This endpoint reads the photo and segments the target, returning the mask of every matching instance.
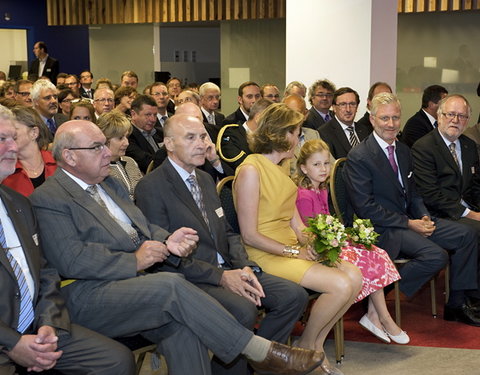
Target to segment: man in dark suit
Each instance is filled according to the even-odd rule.
[[[320,365],[324,353],[295,349],[255,336],[241,325],[212,298],[176,273],[160,272],[162,264],[181,271],[184,264],[180,259],[190,255],[198,240],[196,232],[189,228],[182,228],[172,233],[150,223],[130,199],[128,193],[117,180],[109,176],[110,150],[105,146],[106,138],[95,124],[84,121],[69,121],[60,128],[54,140],[53,151],[58,167],[56,173],[31,195],[41,231],[41,240],[47,260],[56,267],[64,281],[62,291],[73,320],[108,336],[126,336],[139,333],[157,344],[166,359],[170,375],[196,374],[202,375],[211,373],[207,347],[227,364],[242,353],[253,361],[252,365],[260,372],[269,370],[280,374],[305,374]],[[201,277],[203,270],[192,267],[191,278]]]
[[[467,127],[469,118],[471,114],[471,108],[466,98],[460,95],[452,95],[445,98],[440,102],[438,110],[438,127],[417,141],[412,148],[412,153],[416,185],[429,211],[436,216],[459,222],[470,226],[480,235],[480,172],[479,159],[475,142],[462,134]],[[471,292],[469,298],[473,304],[479,305],[480,297],[479,293]]]
[[[125,347],[92,331],[71,323],[64,301],[58,289],[59,276],[56,270],[47,265],[41,253],[38,242],[37,222],[29,201],[23,196],[2,185],[0,189],[0,266],[0,283],[2,287],[0,302],[0,374],[14,374],[16,365],[23,367],[36,372],[53,368],[70,373],[97,374],[111,375],[120,374],[133,374],[135,368],[132,353]],[[11,114],[0,105],[0,132],[3,138],[0,147],[0,182],[14,172],[17,152],[16,133]]]
[[[334,115],[333,111],[331,111],[334,93],[336,89],[334,84],[327,79],[315,81],[309,89],[308,95],[310,104],[312,105],[308,112],[307,118],[303,124],[303,127],[311,128],[318,131],[321,126],[333,119]]]
[[[56,84],[56,78],[59,72],[59,61],[53,58],[48,55],[48,50],[46,45],[43,41],[39,41],[34,44],[33,53],[35,54],[36,58],[31,64],[29,71],[29,79],[34,81],[42,77],[46,77],[50,79],[50,81]]]
[[[411,147],[419,139],[435,128],[437,127],[437,112],[440,100],[446,96],[448,92],[444,87],[437,85],[432,85],[425,89],[422,96],[422,106],[420,110],[410,118],[407,121],[403,129],[401,141]]]
[[[362,126],[368,129],[371,133],[373,130],[373,126],[370,120],[370,112],[371,102],[374,96],[378,94],[383,92],[387,92],[392,93],[392,89],[388,83],[379,81],[374,83],[370,88],[368,92],[367,101],[367,110],[362,118],[357,121],[357,125]]]
[[[251,152],[247,139],[247,134],[257,130],[257,121],[262,112],[273,102],[262,98],[253,105],[250,111],[250,115],[248,120],[242,124],[233,124],[225,125],[220,131],[217,139],[216,146],[221,159],[227,163],[234,171]]]
[[[81,85],[79,91],[81,97],[90,98],[88,99],[93,99],[95,90],[91,87],[93,82],[93,75],[90,71],[86,70],[85,70],[80,73],[80,83]]]
[[[400,125],[400,102],[392,93],[381,93],[373,98],[370,118],[375,131],[348,154],[344,175],[349,198],[356,214],[361,218],[371,219],[376,231],[380,234],[378,245],[386,250],[392,259],[405,257],[411,260],[400,268],[401,279],[399,288],[409,297],[413,295],[448,262],[448,254],[446,250],[450,251],[451,271],[451,291],[449,300],[445,307],[445,318],[480,327],[480,316],[465,301],[465,291],[477,289],[477,236],[474,230],[462,224],[431,217],[421,198],[415,191],[409,148],[396,140]]]
[[[157,105],[155,101],[151,96],[145,95],[138,95],[131,104],[132,128],[132,132],[129,138],[129,145],[126,151],[126,155],[134,159],[137,163],[141,171],[145,173],[156,152],[161,148],[163,141],[163,131],[159,131],[155,126],[157,111]]]
[[[140,181],[135,190],[136,203],[150,222],[170,231],[174,231],[184,226],[195,229],[199,237],[199,241],[192,255],[195,260],[191,266],[199,267],[205,270],[204,277],[193,281],[200,288],[216,299],[246,327],[253,330],[258,315],[257,306],[264,306],[267,312],[256,333],[260,336],[285,343],[292,330],[293,326],[304,310],[308,296],[303,288],[289,281],[264,273],[257,264],[249,260],[239,234],[233,232],[226,220],[213,182],[209,176],[196,167],[203,165],[209,142],[205,142],[208,136],[201,120],[192,116],[177,114],[166,123],[164,139],[169,158],[157,169]],[[247,364],[244,359],[233,366],[229,364],[227,368],[214,362],[212,366],[214,374],[247,374]],[[185,267],[185,275],[188,280],[188,267]]]
[[[260,88],[258,84],[252,81],[248,81],[241,84],[238,90],[238,95],[237,99],[239,107],[236,111],[227,116],[223,122],[223,125],[234,124],[242,124],[248,120],[251,107],[261,98]]]
[[[207,145],[204,164],[199,166],[199,169],[201,169],[210,175],[215,183],[225,177],[234,175],[234,170],[225,162],[218,157],[216,152],[215,145],[212,140],[207,138],[205,141]],[[185,102],[177,107],[176,114],[182,114],[192,116],[197,118],[201,121],[203,120],[202,113],[199,106],[191,102]],[[154,154],[154,169],[160,166],[167,158],[167,151],[164,145]],[[211,139],[212,136],[210,130],[212,125],[203,123]]]
[[[163,127],[168,117],[172,116],[175,111],[175,107],[173,108],[173,112],[169,110],[170,97],[169,96],[167,86],[162,82],[156,82],[151,85],[149,92],[155,101],[156,102],[157,110],[156,116],[155,129],[163,135]]]
[[[221,92],[219,87],[215,84],[211,82],[206,82],[200,86],[199,90],[200,100],[200,106],[203,116],[203,121],[218,128],[218,130],[221,128],[225,117],[222,113],[218,112],[219,105]]]
[[[332,156],[336,159],[346,157],[350,150],[364,139],[371,133],[367,127],[358,124],[354,122],[355,117],[359,102],[360,102],[358,93],[354,90],[348,87],[344,87],[335,91],[333,98],[333,102],[335,115],[329,122],[320,127],[319,132],[321,139],[325,141],[329,146]]]
[[[31,95],[34,108],[38,113],[50,131],[51,135],[51,140],[53,140],[53,136],[60,125],[67,121],[68,119],[64,114],[58,113],[58,97],[57,90],[53,83],[44,79],[40,79],[35,82],[31,90]]]

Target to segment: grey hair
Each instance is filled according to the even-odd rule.
[[[67,149],[75,146],[76,139],[75,138],[75,134],[72,132],[64,131],[56,134],[54,138],[52,149],[52,154],[54,158],[58,165],[62,165],[64,161],[62,153],[64,149]]]
[[[38,79],[33,85],[31,91],[31,97],[33,101],[35,101],[39,99],[41,94],[41,91],[46,89],[50,89],[55,91],[56,92],[57,90],[54,84],[48,80],[44,79]]]
[[[212,82],[206,82],[201,85],[199,89],[199,93],[200,97],[203,97],[205,95],[205,91],[210,89],[214,89],[220,92],[221,91],[219,86]]]
[[[401,110],[401,105],[400,101],[396,95],[392,93],[388,93],[384,92],[385,93],[380,93],[374,96],[371,103],[371,114],[375,116],[377,112],[377,110],[380,105],[397,104],[400,110]]]

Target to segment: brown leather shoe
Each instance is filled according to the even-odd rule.
[[[294,347],[292,347],[278,343],[272,341],[268,354],[264,361],[260,362],[255,362],[251,361],[250,363],[256,373],[266,375],[270,374],[281,375],[306,375],[321,365],[325,356],[323,352]]]

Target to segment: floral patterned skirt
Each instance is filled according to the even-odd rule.
[[[348,245],[343,248],[340,257],[342,259],[357,266],[361,271],[363,278],[363,283],[362,288],[355,301],[356,303],[377,290],[381,289],[390,284],[400,279],[400,276],[395,266],[386,252],[386,251],[373,245],[371,250],[366,249],[363,245]]]

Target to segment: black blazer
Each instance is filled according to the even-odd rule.
[[[189,281],[209,284],[218,285],[223,271],[216,267],[217,261],[217,251],[221,254],[229,267],[234,268],[242,268],[246,266],[257,266],[254,262],[249,260],[239,234],[234,233],[223,214],[220,200],[216,192],[215,184],[205,172],[196,169],[197,180],[201,189],[209,223],[208,227],[203,217],[189,190],[170,162],[166,160],[159,168],[144,177],[138,184],[135,191],[136,203],[151,223],[156,224],[172,232],[181,227],[190,227],[197,231],[200,239],[192,256],[195,260],[190,263],[185,259],[177,270],[183,273]]]
[[[139,129],[132,125],[132,132],[128,139],[129,141],[129,145],[126,151],[126,155],[134,159],[137,163],[140,169],[145,174],[148,166],[153,159],[155,154],[155,150],[153,148],[140,131]],[[153,137],[156,143],[158,143],[160,148],[163,141],[163,133],[157,132]]]
[[[5,206],[22,246],[34,283],[34,291],[33,302],[35,315],[33,327],[35,331],[43,324],[67,331],[71,328],[69,316],[58,288],[59,276],[55,269],[47,266],[38,246],[39,236],[38,238],[37,222],[28,199],[7,187],[1,185],[0,190],[0,197]],[[20,307],[19,289],[17,280],[5,253],[2,249],[0,253],[0,284],[2,288],[0,302],[0,350],[11,350],[17,343],[21,336],[16,330]]]
[[[49,56],[48,55],[42,74],[38,75],[39,63],[40,63],[38,58],[34,60],[31,64],[29,71],[29,79],[36,80],[41,76],[45,76],[49,78],[52,82],[52,83],[56,84],[56,79],[59,72],[59,61]]]
[[[401,141],[406,144],[410,147],[419,139],[434,129],[434,127],[425,113],[421,108],[417,113],[415,113],[412,117],[408,119],[403,129]]]
[[[234,124],[242,124],[247,120],[240,109],[240,106],[236,111],[232,113],[224,119],[223,124],[223,125]]]
[[[93,99],[93,96],[95,91],[92,87],[90,90],[91,94],[91,97],[88,96],[85,89],[81,86],[79,90],[80,95],[81,97]]]
[[[320,128],[319,132],[321,139],[325,141],[329,146],[331,153],[335,159],[346,157],[348,153],[351,149],[350,143],[342,127],[335,117]],[[360,142],[368,136],[371,132],[366,128],[360,124],[355,123],[355,130]]]
[[[311,107],[308,112],[307,117],[302,126],[316,130],[317,130],[326,123],[323,118],[314,107]],[[333,119],[334,117],[334,113],[333,111],[329,111],[330,118]]]
[[[371,122],[370,121],[370,113],[367,111],[366,111],[363,117],[359,119],[356,123],[369,130],[370,134],[373,130],[373,126]]]
[[[396,231],[408,229],[408,219],[419,219],[425,215],[430,215],[421,198],[416,192],[412,169],[412,163],[409,148],[400,142],[396,142],[396,154],[400,172],[404,186],[402,187],[389,162],[387,157],[372,134],[349,152],[344,171],[344,177],[350,203],[358,217],[371,219],[376,231],[381,235],[379,239],[379,246],[387,250],[392,259],[396,258],[400,250],[400,245]]]
[[[229,125],[225,125],[220,131],[216,144],[219,156],[235,170],[251,152],[248,143],[246,130],[241,124],[231,124]]]
[[[480,211],[480,180],[479,159],[475,143],[463,134],[459,138],[461,149],[462,174],[455,162],[451,153],[437,128],[417,141],[412,148],[415,181],[419,192],[422,196],[427,207],[433,214],[439,217],[458,220],[466,209],[460,202],[461,198],[475,211]]]
[[[219,130],[222,126],[225,119],[225,117],[222,113],[215,111],[214,112],[215,122],[215,126],[219,128]],[[208,120],[203,111],[202,112],[203,118],[203,122],[208,124]]]

